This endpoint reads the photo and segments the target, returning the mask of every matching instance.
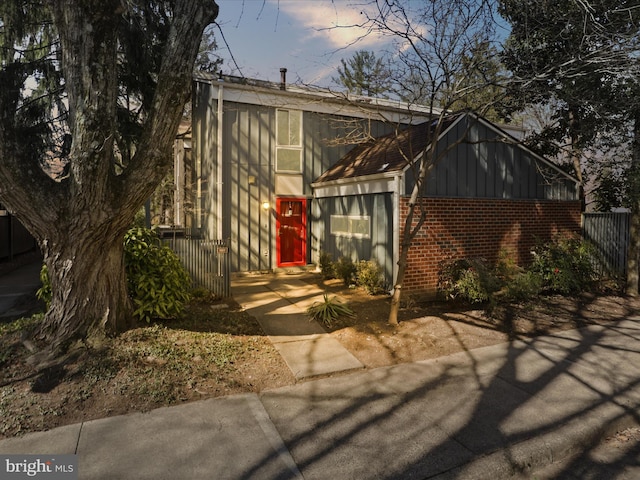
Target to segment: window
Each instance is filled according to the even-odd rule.
[[[301,140],[302,122],[302,116],[301,111],[277,110],[276,117],[276,170],[280,172],[302,173],[302,144]]]
[[[355,216],[331,215],[330,220],[330,231],[332,235],[345,237],[360,238],[370,238],[370,216]]]

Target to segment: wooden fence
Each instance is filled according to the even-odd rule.
[[[164,237],[163,243],[171,248],[181,260],[183,265],[190,275],[195,287],[205,288],[220,297],[226,298],[230,296],[230,263],[229,248],[225,240],[208,240],[192,238],[168,238]]]
[[[630,213],[626,212],[611,212],[609,213],[587,213],[583,214],[583,238],[590,241],[597,249],[600,259],[600,264],[598,265],[600,272],[618,277],[624,277],[626,274],[626,268],[627,254],[629,243],[630,221]]]

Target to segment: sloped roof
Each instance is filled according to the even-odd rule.
[[[349,152],[323,174],[312,184],[318,186],[323,183],[387,173],[401,172],[409,165],[406,159],[414,160],[428,147],[432,132],[436,125],[437,120],[433,120],[410,126],[398,133],[395,132],[375,139],[369,143],[358,146]],[[441,139],[455,123],[466,116],[470,116],[476,121],[483,123],[495,132],[511,140],[516,147],[527,152],[543,164],[551,168],[570,181],[577,182],[575,177],[561,169],[551,161],[539,155],[524,145],[512,135],[489,121],[469,111],[450,115],[444,118],[440,134]]]
[[[334,165],[322,174],[314,183],[320,183],[343,179],[360,177],[383,173],[402,171],[408,164],[407,160],[411,161],[429,146],[432,134],[437,121],[429,121],[419,124],[410,126],[398,133],[395,132],[378,138],[368,143],[357,146],[349,152]],[[463,115],[457,114],[445,118],[442,126],[441,135]]]

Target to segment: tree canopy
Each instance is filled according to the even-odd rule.
[[[332,79],[335,83],[345,87],[349,93],[374,97],[387,98],[392,83],[390,77],[388,68],[382,58],[377,58],[374,52],[365,50],[358,50],[349,60],[342,59],[341,64],[338,68],[338,76]]]
[[[583,169],[580,162],[583,150],[593,145],[604,131],[620,131],[637,101],[632,93],[637,87],[637,74],[632,72],[637,61],[640,10],[634,1],[602,0],[587,3],[570,0],[551,2],[540,0],[521,1],[500,0],[499,11],[512,28],[502,54],[504,63],[511,73],[511,111],[522,109],[524,105],[551,104],[554,108],[551,121],[533,140],[533,146],[546,155],[561,153],[560,145],[567,144],[566,151],[577,177],[583,182]]]

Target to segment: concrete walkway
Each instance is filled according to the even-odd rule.
[[[608,328],[597,326],[490,346],[431,360],[308,380],[286,387],[253,394],[230,396],[122,416],[101,419],[0,441],[0,475],[2,479],[3,454],[77,455],[79,479],[191,479],[273,479],[465,479],[544,478],[530,475],[540,467],[578,452],[578,463],[602,436],[640,423],[640,317],[631,317]],[[250,281],[238,296],[240,303],[264,321],[281,319],[268,313],[278,311],[301,329],[310,322],[295,311],[314,299],[316,293],[291,279],[286,288],[267,282],[252,292]],[[612,461],[613,472],[629,469],[640,478],[640,445]],[[292,334],[274,328],[272,338],[284,337],[290,343],[312,341],[322,332],[296,331]],[[305,362],[299,371],[317,374],[324,370],[309,365],[320,356],[303,345]],[[583,478],[603,478],[596,467]],[[569,472],[556,472],[552,478],[572,478]]]
[[[302,279],[310,274],[300,273],[255,275],[248,274],[235,276],[232,282],[233,297],[248,313],[256,318],[271,341],[298,380],[307,378],[352,370],[362,369],[363,365],[335,339],[326,333],[324,328],[306,314],[306,309],[314,303],[323,301],[323,291],[318,287]]]

